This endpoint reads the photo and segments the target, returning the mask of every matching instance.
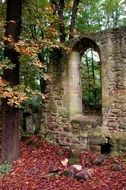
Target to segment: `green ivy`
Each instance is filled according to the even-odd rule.
[[[10,172],[12,171],[12,166],[9,162],[5,161],[4,163],[0,165],[0,175],[5,175]]]

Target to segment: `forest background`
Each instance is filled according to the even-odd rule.
[[[30,105],[35,109],[41,107],[42,101],[46,96],[45,89],[46,81],[51,80],[48,74],[48,66],[50,63],[50,53],[57,49],[70,51],[66,46],[66,42],[84,33],[95,32],[111,28],[121,27],[126,25],[126,0],[77,0],[39,0],[33,1],[23,0],[9,0],[5,1],[1,0],[0,3],[0,76],[0,95],[3,105],[2,109],[3,119],[2,156],[3,160],[7,160],[12,161],[19,157],[19,123],[20,118],[19,111]],[[100,101],[100,82],[99,65],[97,59],[93,58],[95,56],[91,49],[90,52],[86,52],[82,60],[82,82],[83,84],[83,79],[88,78],[87,83],[84,83],[82,91],[87,92],[83,96],[83,100],[87,102],[91,105],[98,104]],[[7,138],[9,142],[5,142]]]

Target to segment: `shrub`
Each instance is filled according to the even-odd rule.
[[[10,172],[12,171],[12,166],[9,162],[5,161],[4,163],[0,165],[0,175],[5,175]]]

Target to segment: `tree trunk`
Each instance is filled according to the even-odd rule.
[[[73,38],[74,34],[74,31],[76,22],[76,18],[78,7],[80,0],[75,0],[73,1],[72,14],[71,19],[70,30],[69,39]]]
[[[60,40],[61,44],[63,42],[65,42],[65,36],[66,36],[65,32],[64,19],[63,11],[64,11],[65,4],[64,0],[60,0],[59,3],[59,8],[58,12],[60,25],[59,27],[60,31]]]
[[[96,88],[95,75],[94,62],[93,54],[93,50],[91,48],[91,56],[92,70],[92,77],[94,86],[93,91],[93,93],[95,101],[96,101],[96,90],[95,86]]]
[[[7,103],[7,99],[4,99],[2,103],[2,161],[8,160],[7,161],[11,162],[15,160],[19,157],[19,125],[20,121],[19,116],[19,109],[14,107],[10,107]],[[14,42],[17,42],[20,34],[21,24],[22,4],[22,0],[7,0],[7,22],[5,34],[6,38],[11,37]],[[5,44],[6,45],[5,52],[5,57],[8,57],[10,60],[15,66],[13,70],[8,69],[4,71],[3,78],[10,83],[11,87],[19,84],[19,53],[17,53],[13,46],[12,47],[6,39]]]
[[[55,15],[57,11],[59,18],[59,25],[60,37],[60,41],[61,43],[65,42],[65,36],[66,38],[65,30],[64,19],[64,15],[65,1],[63,0],[59,0],[59,5],[56,0],[51,0],[51,4],[56,8],[52,9],[54,10],[53,14]]]
[[[2,137],[2,161],[8,160],[7,161],[11,162],[17,159],[18,159],[19,155],[19,110],[16,108],[11,107],[8,105],[6,100],[4,100],[3,103],[3,120]]]

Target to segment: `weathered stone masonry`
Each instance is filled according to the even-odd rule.
[[[96,33],[86,34],[72,40],[70,47],[72,48],[71,52],[67,55],[59,50],[53,52],[51,59],[52,63],[49,67],[49,72],[51,76],[51,81],[48,83],[46,91],[48,92],[48,97],[44,100],[43,107],[43,114],[41,132],[43,134],[47,134],[47,137],[52,139],[61,144],[69,144],[72,146],[80,146],[86,148],[90,147],[95,144],[96,145],[102,142],[104,136],[109,135],[114,139],[118,139],[126,136],[126,68],[126,28],[114,29],[103,31]],[[83,54],[88,48],[92,48],[98,52],[100,56],[101,62],[102,93],[102,116],[86,116],[82,115],[82,96],[81,91],[80,68],[79,70],[80,63],[80,59]]]

